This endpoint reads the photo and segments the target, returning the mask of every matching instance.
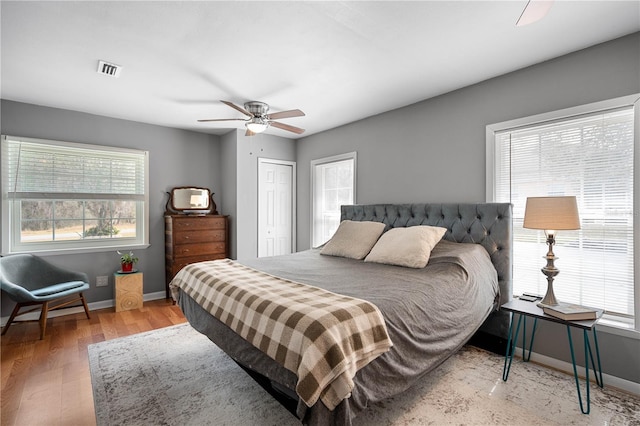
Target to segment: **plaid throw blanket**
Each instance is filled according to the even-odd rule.
[[[345,398],[349,397],[354,385],[353,381],[356,371],[392,347],[383,318],[376,306],[368,302],[337,294],[315,287],[279,278],[250,268],[228,259],[186,265],[170,283],[175,301],[181,289],[214,316],[256,347],[289,370],[297,374],[297,393],[307,406],[312,406],[319,398],[331,411]]]

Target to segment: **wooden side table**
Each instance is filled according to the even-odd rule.
[[[569,347],[570,349],[574,375],[581,412],[588,415],[590,411],[589,370],[589,360],[593,369],[597,384],[600,388],[604,387],[596,330],[596,323],[604,312],[598,309],[595,320],[573,321],[568,321],[545,314],[543,310],[537,306],[537,302],[531,302],[515,299],[501,306],[501,308],[511,313],[511,318],[508,335],[508,339],[503,370],[503,381],[507,381],[521,325],[523,325],[523,335],[522,340],[523,362],[529,362],[531,354],[538,319],[554,322],[565,325],[567,330]],[[573,344],[570,327],[582,329],[583,333],[586,377],[586,410],[584,407],[580,389],[579,377],[577,371]],[[526,317],[534,317],[534,323],[529,348],[528,356],[525,356],[526,346]],[[594,352],[590,344],[588,331],[592,331],[597,362],[597,369],[594,360]],[[514,314],[520,315],[514,331]]]
[[[143,272],[121,273],[114,273],[115,281],[115,311],[117,312],[142,308],[143,306]]]

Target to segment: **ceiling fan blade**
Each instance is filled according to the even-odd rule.
[[[529,0],[524,9],[521,15],[516,23],[516,26],[524,26],[535,22],[543,18],[549,11],[555,0]]]
[[[272,121],[270,123],[271,126],[278,128],[298,134],[302,134],[305,130],[301,128],[278,122]]]
[[[269,119],[276,119],[289,118],[294,117],[305,116],[304,112],[298,109],[293,109],[295,110],[290,110],[273,113],[268,114]]]
[[[252,114],[241,107],[238,106],[229,101],[220,100],[222,101],[219,101],[242,113],[250,117],[253,117],[253,114]]]
[[[227,119],[200,119],[196,121],[201,122],[209,122],[228,121],[246,121],[246,119],[240,118],[229,118]]]
[[[245,136],[253,136],[257,134],[251,131],[252,130],[247,129],[245,133]]]

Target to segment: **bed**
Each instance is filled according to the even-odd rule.
[[[337,294],[364,300],[378,308],[383,318],[391,345],[366,362],[354,375],[350,392],[331,409],[320,398],[310,406],[298,397],[296,414],[305,424],[349,424],[358,413],[369,405],[404,391],[455,353],[478,331],[505,339],[510,317],[497,308],[510,299],[512,292],[512,226],[511,205],[506,203],[485,203],[481,204],[386,204],[341,206],[341,221],[383,223],[385,231],[423,225],[446,228],[443,238],[431,251],[427,266],[423,268],[410,268],[322,254],[320,249],[313,249],[289,255],[243,261],[241,266],[261,271],[267,275],[320,288]],[[172,282],[175,298],[191,325],[205,335],[242,366],[270,380],[276,388],[294,397],[299,384],[298,375],[272,359],[213,315],[185,291]]]

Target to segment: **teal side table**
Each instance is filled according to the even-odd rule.
[[[566,326],[579,404],[582,414],[590,414],[589,360],[594,373],[597,385],[601,388],[604,386],[596,330],[596,323],[603,314],[603,310],[598,310],[596,320],[572,321],[567,321],[545,314],[541,308],[537,306],[537,302],[531,302],[515,299],[501,306],[504,310],[510,312],[511,316],[503,372],[503,381],[507,381],[513,358],[519,333],[522,326],[522,353],[523,361],[527,362],[530,360],[538,319],[559,323]],[[574,349],[570,327],[583,329],[584,350],[585,354],[586,408],[584,406],[576,364]],[[526,351],[526,317],[534,318],[534,322],[527,355]],[[594,353],[589,338],[589,331],[592,331],[595,350],[595,357],[597,361],[597,368],[594,359]],[[513,327],[516,313],[518,317],[517,326]]]

